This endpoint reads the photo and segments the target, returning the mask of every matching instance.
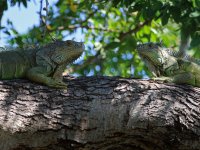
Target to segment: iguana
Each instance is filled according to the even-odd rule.
[[[4,50],[0,52],[0,79],[6,80],[20,78],[25,78],[35,82],[39,83],[55,88],[66,88],[67,86],[62,80],[62,74],[67,64],[69,64],[76,60],[78,58],[79,58],[83,51],[85,46],[82,42],[77,42],[69,40],[65,41],[56,41],[40,48],[36,48],[27,50]]]
[[[167,82],[171,82],[179,84],[189,84],[195,86],[200,87],[200,60],[194,59],[186,55],[183,57],[178,57],[176,52],[168,48],[163,47],[160,43],[154,43],[150,42],[150,43],[141,44],[136,47],[137,50],[140,56],[154,76],[153,80],[159,80]]]

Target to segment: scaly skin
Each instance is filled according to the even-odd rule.
[[[175,53],[166,48],[162,47],[163,46],[159,44],[161,43],[144,43],[146,44],[141,44],[137,46],[137,50],[140,56],[144,61],[150,71],[152,71],[154,76],[153,80],[160,80],[166,82],[171,82],[179,84],[189,84],[195,86],[200,87],[200,69],[199,60],[197,60],[187,56],[185,56],[182,58],[177,57]]]
[[[50,87],[57,88],[67,88],[67,86],[62,80],[62,74],[66,66],[74,61],[78,58],[79,58],[82,53],[84,49],[84,44],[81,42],[77,42],[69,40],[65,41],[58,41],[49,44],[44,47],[38,49],[22,50],[16,50],[4,51],[0,52],[0,79],[6,79],[4,80],[19,78],[26,78],[32,81],[46,85]]]

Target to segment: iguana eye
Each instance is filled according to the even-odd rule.
[[[151,48],[153,46],[152,43],[149,43],[149,47]]]
[[[66,42],[68,46],[72,46],[73,42],[72,44],[72,41],[69,40],[67,41]]]

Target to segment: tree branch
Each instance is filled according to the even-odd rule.
[[[122,32],[120,35],[119,39],[122,39],[128,35],[130,35],[130,34],[138,32],[141,28],[148,24],[150,24],[153,19],[149,20],[147,20],[143,22],[138,24],[135,28],[124,33]]]
[[[88,57],[86,61],[82,64],[80,65],[81,64],[75,65],[73,67],[66,69],[64,73],[62,74],[64,75],[68,75],[66,74],[72,73],[79,70],[84,68],[90,65],[91,64],[97,64],[99,62],[103,61],[103,59],[104,58],[100,57],[100,51],[98,51],[95,56]]]
[[[120,33],[119,31],[115,30],[113,30],[105,28],[101,28],[92,26],[84,25],[70,25],[66,27],[62,26],[58,27],[58,30],[72,29],[76,29],[75,30],[79,28],[84,28],[90,30],[96,30],[109,32]]]
[[[105,77],[100,76],[96,77],[83,77],[79,78],[65,77],[64,80],[68,85],[68,90],[63,90],[53,89],[43,86],[31,83],[26,80],[13,80],[0,82],[0,134],[0,150],[21,149],[41,149],[45,150],[72,149],[81,150],[85,149],[89,150],[98,149],[134,149],[153,150],[174,149],[178,150],[185,149],[199,149],[200,145],[200,108],[200,89],[189,86],[183,86],[172,84],[160,84],[152,81],[128,79],[115,77]]]

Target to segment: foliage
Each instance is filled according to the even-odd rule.
[[[49,7],[49,14],[47,23],[47,29],[50,34],[58,39],[64,39],[69,35],[81,29],[81,34],[85,35],[85,43],[87,46],[82,60],[77,64],[73,65],[73,69],[67,71],[82,75],[104,75],[130,77],[143,77],[151,75],[144,66],[135,50],[135,47],[138,42],[147,42],[149,41],[158,42],[162,40],[165,46],[177,48],[181,39],[179,35],[181,29],[186,34],[192,37],[191,47],[190,53],[194,54],[198,57],[200,57],[197,50],[200,46],[200,0],[114,0],[110,1],[102,0],[92,0],[88,1],[80,0],[58,0],[54,5]],[[2,31],[8,34],[10,44],[15,44],[22,45],[23,43],[28,44],[38,43],[41,44],[50,42],[51,40],[50,36],[46,35],[45,38],[41,36],[42,34],[41,26],[32,28],[27,34],[21,34],[17,32],[9,20],[7,27],[1,27]],[[15,0],[15,2],[21,3],[26,7],[28,1],[22,0]]]

